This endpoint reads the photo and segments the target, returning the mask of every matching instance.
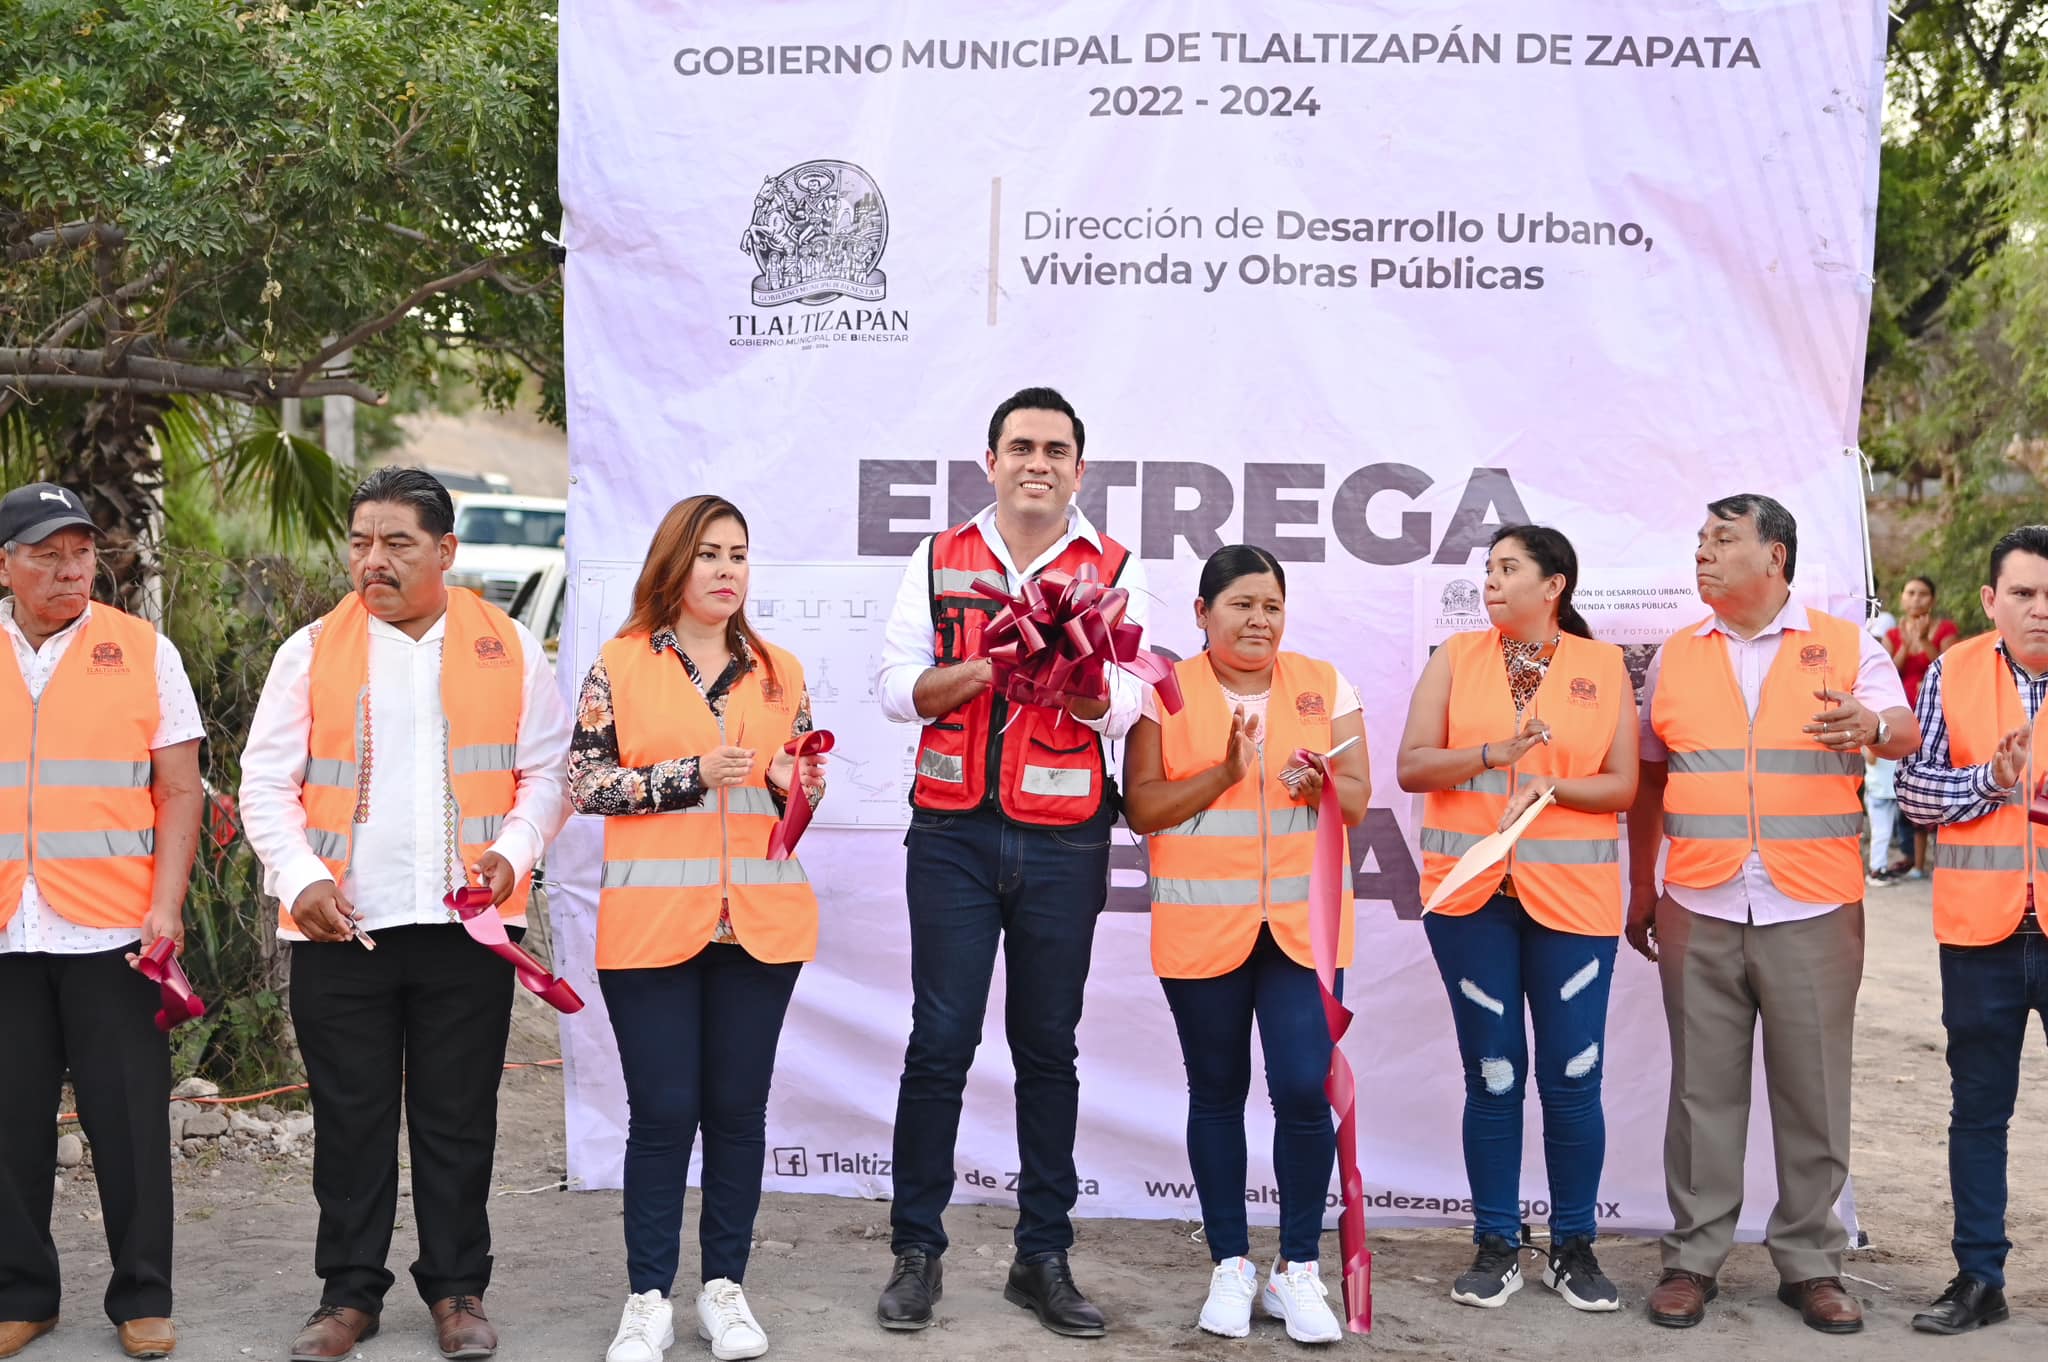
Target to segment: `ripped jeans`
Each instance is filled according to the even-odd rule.
[[[1477,911],[1465,916],[1426,915],[1423,924],[1449,995],[1466,1079],[1463,1144],[1475,1215],[1474,1242],[1491,1233],[1519,1245],[1522,1220],[1519,1197],[1525,1082],[1530,1066],[1524,1000],[1534,1027],[1537,1085],[1541,1102],[1552,1243],[1596,1234],[1595,1203],[1606,1146],[1601,1091],[1602,1052],[1611,977],[1618,939],[1559,932],[1532,919],[1516,898],[1496,895]]]

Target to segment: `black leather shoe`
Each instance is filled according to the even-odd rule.
[[[2006,1321],[2010,1316],[2002,1290],[1967,1275],[1958,1275],[1930,1308],[1913,1316],[1912,1325],[1917,1331],[1947,1335],[1959,1334],[1987,1325]]]
[[[924,1329],[933,1323],[933,1305],[942,1295],[942,1266],[939,1256],[920,1246],[911,1246],[897,1253],[891,1277],[880,1296],[877,1313],[880,1324],[885,1329],[906,1331]]]
[[[1106,1323],[1100,1310],[1088,1301],[1075,1284],[1064,1252],[1053,1252],[1016,1260],[1010,1270],[1004,1294],[1007,1301],[1032,1311],[1046,1328],[1057,1334],[1072,1337],[1100,1337],[1106,1333]]]

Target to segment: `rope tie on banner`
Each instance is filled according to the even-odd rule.
[[[1311,945],[1326,1021],[1332,1041],[1332,1055],[1324,1091],[1337,1116],[1337,1158],[1342,1204],[1339,1222],[1342,1290],[1347,1324],[1354,1333],[1371,1332],[1371,1254],[1368,1247],[1363,1185],[1357,1162],[1356,1086],[1353,1073],[1340,1044],[1354,1016],[1335,993],[1335,960],[1341,935],[1342,891],[1346,845],[1344,817],[1333,773],[1324,755],[1298,748],[1293,761],[1316,768],[1323,777],[1309,886]]]

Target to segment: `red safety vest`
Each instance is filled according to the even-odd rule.
[[[1085,823],[1100,810],[1107,785],[1100,737],[1060,708],[1013,705],[990,688],[961,708],[923,725],[911,801],[916,808],[935,813],[958,813],[989,806],[1016,824],[1061,827]],[[946,666],[976,657],[983,628],[1002,606],[973,589],[977,579],[1007,591],[1004,567],[972,522],[936,534],[931,542],[930,583],[936,664]],[[1130,556],[1128,549],[1103,535],[1101,550],[1077,537],[1046,569],[1074,573],[1092,563],[1104,584],[1115,584]]]

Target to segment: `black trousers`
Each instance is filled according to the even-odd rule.
[[[314,1190],[319,1211],[314,1270],[323,1280],[322,1302],[378,1313],[395,1276],[385,1267],[399,1198],[398,1140],[401,1097],[410,1139],[413,1206],[420,1252],[410,1271],[423,1300],[484,1293],[493,1267],[487,1209],[495,1153],[497,1098],[507,1045],[514,974],[510,966],[451,924],[380,929],[373,952],[354,942],[293,942],[290,1006],[311,1089],[315,1122]]]
[[[81,955],[14,953],[0,955],[0,1321],[40,1321],[58,1315],[61,1291],[58,1258],[50,1230],[58,1132],[54,1119],[67,1068],[74,1084],[82,1127],[91,1147],[112,1271],[103,1304],[110,1319],[117,1323],[172,1314],[173,1221],[168,1100],[172,1077],[167,1036],[154,1025],[160,991],[125,963],[130,947]]]

